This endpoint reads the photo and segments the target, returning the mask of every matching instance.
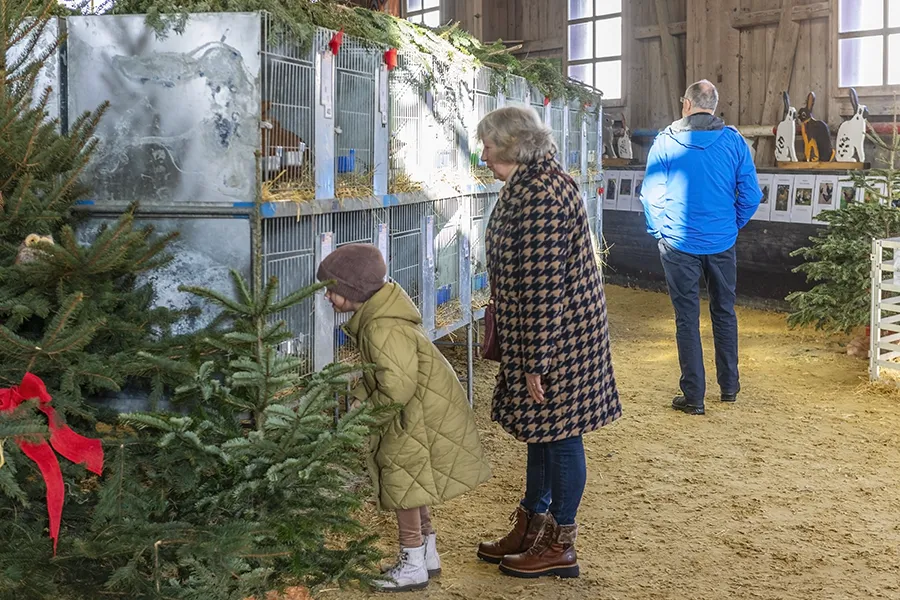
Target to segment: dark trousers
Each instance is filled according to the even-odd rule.
[[[738,369],[738,335],[736,314],[734,309],[736,294],[736,253],[734,247],[721,253],[709,255],[692,255],[675,249],[663,240],[659,240],[659,248],[670,297],[675,311],[677,344],[681,373],[680,387],[688,403],[698,405],[703,404],[706,390],[705,372],[699,325],[700,315],[700,279],[704,279],[707,287],[714,340],[717,380],[722,394],[736,394],[740,389]]]
[[[549,510],[559,525],[573,525],[586,483],[586,463],[582,436],[578,436],[554,442],[528,444],[528,453],[525,496],[521,502],[524,509],[543,514]]]

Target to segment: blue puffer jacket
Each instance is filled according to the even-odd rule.
[[[729,249],[735,244],[739,230],[747,223],[758,208],[762,195],[758,183],[756,170],[746,142],[735,128],[725,126],[722,120],[710,114],[701,113],[676,121],[657,136],[650,150],[641,195],[649,233],[658,239],[662,238],[675,249],[695,255],[715,254]]]

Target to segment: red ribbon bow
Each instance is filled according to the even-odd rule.
[[[49,444],[45,441],[34,443],[19,439],[15,440],[22,452],[37,464],[46,483],[50,536],[53,540],[53,550],[55,556],[59,532],[65,492],[60,466],[54,450],[76,464],[83,463],[88,470],[98,475],[102,474],[103,462],[103,451],[101,441],[84,437],[76,433],[66,425],[61,423],[50,405],[52,399],[41,379],[30,373],[26,373],[20,386],[0,390],[0,412],[12,412],[25,400],[36,398],[40,401],[39,408],[48,418],[50,434]]]

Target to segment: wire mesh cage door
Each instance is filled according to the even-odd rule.
[[[471,267],[471,308],[474,313],[478,313],[478,318],[490,299],[490,293],[485,242],[487,228],[491,212],[496,202],[498,195],[494,193],[481,193],[471,197],[469,238]]]
[[[505,106],[513,106],[521,108],[529,108],[531,102],[528,82],[524,78],[517,76],[509,76],[505,97]]]
[[[277,298],[281,299],[296,291],[315,283],[315,272],[317,265],[317,226],[313,217],[280,217],[262,220],[262,264],[264,281],[276,276],[279,284]],[[315,296],[310,296],[301,302],[274,315],[273,321],[283,320],[292,337],[280,345],[278,351],[297,357],[301,362],[302,374],[314,372],[315,367],[314,354],[316,325],[315,320]]]
[[[437,330],[456,329],[465,324],[468,312],[462,302],[470,296],[463,288],[468,279],[464,274],[468,267],[462,257],[467,252],[467,244],[463,234],[469,228],[468,209],[468,197],[461,196],[433,202],[434,226],[435,274],[435,326]]]
[[[539,116],[542,122],[549,123],[546,115],[548,107],[547,100],[542,92],[534,86],[529,84],[530,106]]]
[[[381,59],[380,52],[356,39],[345,36],[335,60],[335,197],[368,197],[374,194],[376,162],[380,157],[376,156],[375,144],[376,102]]]
[[[424,96],[425,80],[424,73],[410,61],[406,54],[400,53],[398,57],[398,66],[390,73],[390,141],[389,150],[390,174],[389,193],[413,192],[422,189],[423,183],[428,181],[431,166],[425,158],[422,142],[425,136],[425,100]]]
[[[474,100],[475,126],[487,115],[498,108],[498,97],[492,81],[492,73],[491,69],[482,68],[475,73]],[[485,183],[493,183],[495,179],[493,174],[481,158],[483,146],[479,143],[473,146],[474,151],[471,158],[472,164],[472,175],[476,182]]]
[[[304,49],[297,37],[266,14],[262,15],[261,79],[261,174],[263,181],[265,199],[308,200],[315,196],[314,162],[312,155],[315,137],[315,121],[314,108],[316,92],[316,75],[314,49]]]
[[[586,132],[586,160],[587,166],[586,179],[589,183],[598,181],[600,166],[600,158],[599,131],[600,123],[598,119],[598,107],[594,106],[587,106],[584,112],[584,125]]]
[[[558,149],[557,159],[565,166],[565,158],[563,154],[566,150],[566,136],[565,121],[567,112],[565,100],[557,99],[550,102],[550,126],[553,132],[554,139],[557,145]]]
[[[426,202],[389,207],[388,211],[389,227],[389,269],[390,277],[405,290],[420,311],[424,309],[424,284],[422,274],[422,234],[424,217],[430,216],[430,208]]]
[[[583,184],[584,180],[584,171],[582,168],[582,164],[584,137],[583,121],[584,115],[584,111],[583,107],[579,101],[573,101],[568,103],[566,109],[567,113],[566,132],[566,166],[568,171],[579,184]]]
[[[372,209],[368,210],[345,212],[339,212],[331,214],[334,245],[334,249],[338,249],[349,244],[373,244],[377,242],[379,226],[385,224],[387,217],[387,209]],[[350,319],[352,315],[348,313],[335,314],[334,327],[334,360],[338,362],[359,363],[359,354],[351,343],[343,328]]]
[[[468,145],[468,134],[463,121],[465,112],[467,92],[461,81],[463,74],[459,67],[450,63],[434,59],[432,65],[438,85],[434,85],[426,94],[426,107],[430,131],[427,135],[427,142],[424,147],[433,157],[431,168],[432,181],[456,188],[465,172],[464,165],[464,154]]]

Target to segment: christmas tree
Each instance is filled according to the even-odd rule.
[[[816,283],[809,291],[792,293],[787,299],[793,308],[788,321],[791,326],[810,325],[830,331],[846,333],[869,323],[870,317],[871,263],[872,240],[900,236],[900,134],[895,114],[890,142],[870,131],[866,136],[884,156],[884,166],[864,172],[850,172],[849,177],[856,188],[862,190],[862,202],[852,202],[836,210],[823,212],[817,217],[828,224],[817,237],[810,238],[811,246],[796,250],[791,256],[801,256],[807,261],[794,271],[806,273],[808,280]]]
[[[303,377],[298,359],[276,353],[277,344],[291,336],[274,314],[309,297],[319,286],[297,291],[278,301],[276,281],[250,286],[235,274],[235,299],[199,288],[189,290],[222,308],[223,318],[200,339],[172,340],[167,331],[178,314],[152,307],[153,291],[140,277],[166,262],[165,248],[171,237],[135,227],[135,206],[117,220],[98,227],[90,244],[80,237],[71,210],[86,192],[78,177],[93,153],[92,135],[105,107],[74,121],[66,133],[46,114],[51,91],[35,89],[39,71],[54,51],[36,51],[57,6],[54,0],[0,2],[0,183],[0,389],[0,448],[0,598],[82,600],[108,596],[134,598],[246,598],[283,585],[366,582],[374,571],[372,540],[353,517],[366,493],[361,459],[372,417],[364,406],[334,419],[338,391],[346,390],[350,367],[336,366]],[[27,371],[43,379],[57,415],[94,439],[102,436],[106,462],[101,477],[66,459],[59,459],[65,499],[56,557],[48,535],[48,487],[23,447],[49,439],[48,419],[30,393],[16,401],[8,388],[18,385]],[[168,389],[182,410],[181,414],[133,414],[97,422],[86,399],[104,390],[117,391],[127,380],[143,380],[157,399]]]
[[[151,414],[121,415],[122,423],[141,432],[116,450],[109,484],[103,486],[91,536],[83,546],[88,559],[109,562],[109,588],[128,597],[143,597],[154,588],[161,598],[245,598],[282,585],[299,584],[312,588],[323,583],[367,582],[379,557],[372,547],[373,539],[352,516],[361,506],[365,490],[361,459],[373,418],[365,406],[333,419],[339,393],[346,390],[353,366],[333,365],[318,373],[302,376],[302,359],[277,352],[277,345],[293,336],[273,315],[306,299],[322,286],[301,289],[278,301],[276,279],[255,293],[237,273],[233,273],[236,300],[206,289],[185,288],[220,307],[231,323],[230,331],[205,338],[201,361],[191,367],[158,358],[159,366],[180,372],[187,380],[176,392],[176,400],[192,405],[192,417]]]

